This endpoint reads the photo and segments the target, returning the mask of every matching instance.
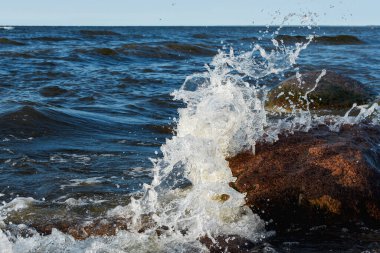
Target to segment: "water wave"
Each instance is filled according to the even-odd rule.
[[[52,42],[58,42],[70,40],[76,40],[76,38],[64,37],[54,37],[43,36],[39,37],[34,37],[29,39],[35,41]]]
[[[113,31],[101,30],[80,30],[80,33],[85,36],[115,36],[120,35],[122,34]]]
[[[314,40],[311,35],[305,41],[288,48],[281,45],[273,38],[273,50],[267,50],[258,44],[254,45],[250,51],[236,53],[232,48],[228,51],[220,51],[202,73],[195,73],[187,78],[181,88],[173,93],[174,99],[182,102],[187,106],[178,110],[179,117],[176,121],[175,135],[159,148],[163,156],[152,160],[153,181],[149,184],[144,184],[141,193],[131,199],[131,203],[108,210],[106,217],[122,219],[127,223],[125,229],[109,237],[92,237],[79,241],[68,235],[54,229],[46,236],[35,233],[28,234],[28,237],[17,237],[10,231],[0,233],[0,243],[7,252],[21,252],[25,250],[48,252],[58,251],[75,252],[81,251],[124,252],[148,252],[153,249],[157,252],[208,252],[207,248],[201,241],[209,240],[216,245],[221,237],[226,241],[238,239],[256,243],[273,234],[265,230],[265,223],[249,207],[245,206],[245,196],[228,185],[234,180],[226,159],[244,150],[254,150],[257,142],[275,142],[280,134],[309,130],[318,125],[327,125],[332,131],[338,131],[343,124],[356,124],[369,119],[374,125],[379,123],[379,104],[354,106],[343,116],[328,115],[318,116],[309,110],[310,101],[308,96],[318,85],[327,70],[322,70],[316,77],[314,87],[308,90],[302,98],[306,101],[306,108],[293,107],[290,112],[279,116],[267,110],[265,104],[267,98],[268,88],[261,83],[264,79],[276,75],[280,75],[294,67],[300,54]],[[3,114],[0,118],[6,129],[23,126],[39,129],[57,124],[61,127],[81,119],[70,120],[70,116],[53,117],[56,112],[38,110],[32,107],[25,107]],[[174,57],[182,54],[205,53],[193,45],[171,43],[163,46],[151,46],[143,44],[127,44],[120,50],[125,54],[148,57]],[[8,213],[15,210],[10,203],[5,203],[0,210],[0,214]],[[296,68],[297,76],[302,84],[302,76]],[[360,111],[354,115],[350,114],[355,109]],[[33,201],[24,201],[27,206]]]
[[[119,53],[118,51],[112,48],[97,48],[85,49],[79,48],[81,49],[75,49],[74,52],[75,54],[93,56],[101,56],[115,58]]]
[[[86,132],[87,130],[92,129],[92,131],[103,130],[111,130],[111,126],[108,122],[94,119],[94,115],[90,115],[86,116],[82,114],[82,118],[78,115],[74,116],[69,113],[58,110],[46,109],[39,109],[30,105],[25,105],[12,110],[4,112],[0,114],[0,133],[4,136],[10,135],[22,138],[29,137],[55,136],[59,135],[72,134],[74,132],[79,133],[82,131]]]
[[[81,54],[95,55],[99,55],[112,57],[119,56],[130,56],[146,58],[178,59],[184,59],[190,56],[211,56],[215,55],[216,51],[212,48],[206,45],[202,44],[190,44],[171,42],[156,43],[158,44],[134,43],[124,44],[122,47],[110,48],[109,47],[88,49],[78,49],[74,51]]]
[[[134,43],[126,44],[120,49],[124,54],[142,57],[160,58],[175,59],[181,59],[186,58],[184,57],[188,55],[203,56],[211,56],[215,54],[215,51],[207,45],[199,44],[188,44],[180,43],[169,42],[165,43],[161,43],[155,46],[150,45],[141,43]]]

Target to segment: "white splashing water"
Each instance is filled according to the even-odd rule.
[[[273,40],[274,49],[269,52],[259,45],[255,45],[251,51],[237,54],[231,49],[229,53],[220,52],[214,58],[211,64],[206,66],[206,71],[189,76],[181,88],[173,93],[175,99],[184,101],[188,107],[179,110],[179,119],[177,123],[177,135],[167,141],[161,148],[163,159],[153,160],[154,179],[150,185],[144,185],[144,194],[142,198],[133,198],[128,206],[120,206],[108,212],[108,216],[120,216],[131,220],[128,231],[119,231],[116,236],[88,238],[82,241],[75,240],[70,236],[55,230],[48,236],[35,235],[28,238],[15,238],[5,231],[0,232],[0,252],[25,252],[26,248],[33,252],[148,252],[153,249],[157,252],[207,252],[206,248],[199,242],[199,238],[206,236],[213,240],[217,237],[223,235],[239,236],[252,241],[258,241],[267,236],[263,221],[245,205],[244,195],[228,186],[234,180],[225,157],[232,156],[245,149],[253,149],[258,141],[276,141],[280,132],[307,131],[315,125],[326,124],[333,130],[338,130],[342,124],[355,124],[371,116],[374,123],[378,121],[380,108],[376,103],[368,108],[360,106],[360,113],[356,116],[349,116],[350,112],[342,117],[315,116],[309,111],[295,108],[287,117],[269,120],[265,105],[267,88],[251,84],[246,81],[247,76],[257,80],[272,74],[279,74],[293,66],[302,50],[306,48],[314,37],[309,37],[308,43],[297,43],[294,47],[288,48]],[[315,87],[305,94],[304,99],[309,105],[308,96],[317,86],[327,71],[323,70],[316,81]],[[5,204],[0,211],[5,212]],[[298,74],[300,81],[302,76]]]
[[[15,27],[7,26],[0,26],[0,29],[9,30],[13,30],[14,28]]]

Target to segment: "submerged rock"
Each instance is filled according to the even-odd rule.
[[[52,86],[46,86],[40,89],[40,94],[45,97],[53,97],[62,95],[68,93],[69,91],[58,86],[54,86],[56,85]]]
[[[111,220],[109,219],[97,219],[89,222],[79,223],[75,223],[68,221],[64,221],[48,222],[41,224],[32,224],[31,227],[35,229],[39,233],[45,235],[51,234],[53,229],[57,229],[62,232],[68,234],[72,236],[78,240],[83,240],[91,236],[111,236],[116,234],[120,230],[127,230],[127,224],[126,220],[120,219]]]
[[[209,56],[214,56],[216,52],[209,47],[205,45],[199,44],[193,44],[173,43],[167,43],[166,42],[165,47],[171,50],[175,51],[179,53],[183,53],[192,55]]]
[[[120,35],[122,34],[113,31],[101,30],[80,30],[80,33],[85,36],[111,36]]]
[[[364,42],[357,37],[352,35],[338,35],[334,36],[321,36],[315,37],[312,41],[312,43],[326,45],[356,45],[365,44],[365,42]],[[309,40],[306,36],[298,35],[279,35],[274,38],[279,41],[280,41],[285,44],[293,44],[299,42],[305,43]]]
[[[20,42],[13,40],[12,40],[5,38],[0,38],[0,45],[2,44],[7,45],[22,46],[27,44]]]
[[[246,192],[247,204],[264,219],[268,221],[273,220],[273,225],[277,228],[288,228],[291,224],[311,226],[321,224],[337,224],[351,222],[367,222],[380,225],[380,126],[344,126],[339,133],[330,131],[324,128],[315,129],[308,133],[298,132],[291,136],[282,136],[279,141],[273,144],[261,144],[257,146],[255,155],[249,152],[242,153],[228,160],[233,174],[238,179],[230,185],[241,192]]]
[[[355,36],[351,35],[338,35],[336,36],[324,36],[318,37],[315,39],[316,43],[330,45],[356,45],[365,44],[364,42]]]
[[[4,221],[4,225],[3,229],[10,232],[13,236],[20,237],[24,237],[29,235],[33,235],[37,233],[43,235],[50,235],[54,229],[72,236],[78,240],[83,240],[92,236],[110,236],[114,235],[121,230],[127,230],[127,225],[130,220],[118,217],[109,217],[105,214],[110,208],[114,208],[116,203],[113,201],[124,201],[122,200],[112,199],[108,202],[101,203],[86,204],[86,198],[80,199],[76,199],[70,198],[66,200],[64,206],[62,203],[40,202],[31,198],[28,204],[24,205],[22,209],[14,210],[9,211]]]
[[[110,48],[99,48],[95,50],[97,53],[105,56],[114,56],[118,54],[117,51],[114,50]]]
[[[284,43],[284,44],[293,43],[301,42],[304,43],[308,41],[309,40],[305,37],[307,36],[297,35],[278,35],[274,38],[278,41],[280,41]]]
[[[196,33],[198,34],[193,34],[192,36],[193,38],[202,39],[206,39],[210,38],[210,35],[205,33]]]
[[[365,88],[363,84],[355,80],[331,71],[326,71],[326,73],[320,80],[314,91],[311,91],[315,86],[317,78],[321,75],[322,71],[312,71],[301,74],[301,84],[296,75],[293,76],[285,80],[271,90],[268,95],[267,108],[273,110],[282,110],[280,109],[290,110],[293,105],[297,108],[306,109],[307,103],[305,96],[306,92],[310,91],[307,97],[310,103],[310,109],[314,110],[327,109],[331,110],[338,109],[350,109],[354,103],[360,104],[364,104],[370,101],[372,96],[371,92]]]

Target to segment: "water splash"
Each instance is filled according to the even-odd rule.
[[[299,43],[292,49],[278,48],[269,52],[257,45],[249,52],[235,55],[232,48],[229,53],[221,52],[215,57],[204,73],[197,73],[188,77],[181,88],[173,93],[175,99],[184,101],[188,107],[179,110],[179,119],[177,123],[176,135],[161,147],[163,158],[154,161],[154,178],[151,185],[144,185],[144,196],[139,199],[133,199],[131,205],[125,208],[119,208],[117,214],[132,218],[131,228],[139,232],[149,216],[153,225],[144,232],[154,234],[161,228],[166,228],[159,234],[178,239],[177,243],[187,244],[195,246],[200,238],[206,236],[213,239],[221,235],[236,235],[256,242],[265,237],[264,224],[248,207],[244,206],[244,195],[237,192],[229,186],[229,182],[234,181],[226,159],[244,149],[254,149],[256,142],[264,139],[274,141],[283,128],[270,127],[265,108],[267,88],[246,82],[246,76],[257,80],[272,74],[278,74],[292,67],[302,50],[307,47],[308,43]]]

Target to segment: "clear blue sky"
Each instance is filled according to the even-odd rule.
[[[300,13],[311,11],[319,14],[317,21],[319,25],[380,25],[380,0],[101,0],[0,0],[0,25],[126,25],[249,25],[256,25],[277,24],[281,22],[281,17],[293,12]],[[300,23],[295,18],[292,24]],[[280,10],[280,15],[274,14]],[[273,20],[275,15],[278,19]]]

